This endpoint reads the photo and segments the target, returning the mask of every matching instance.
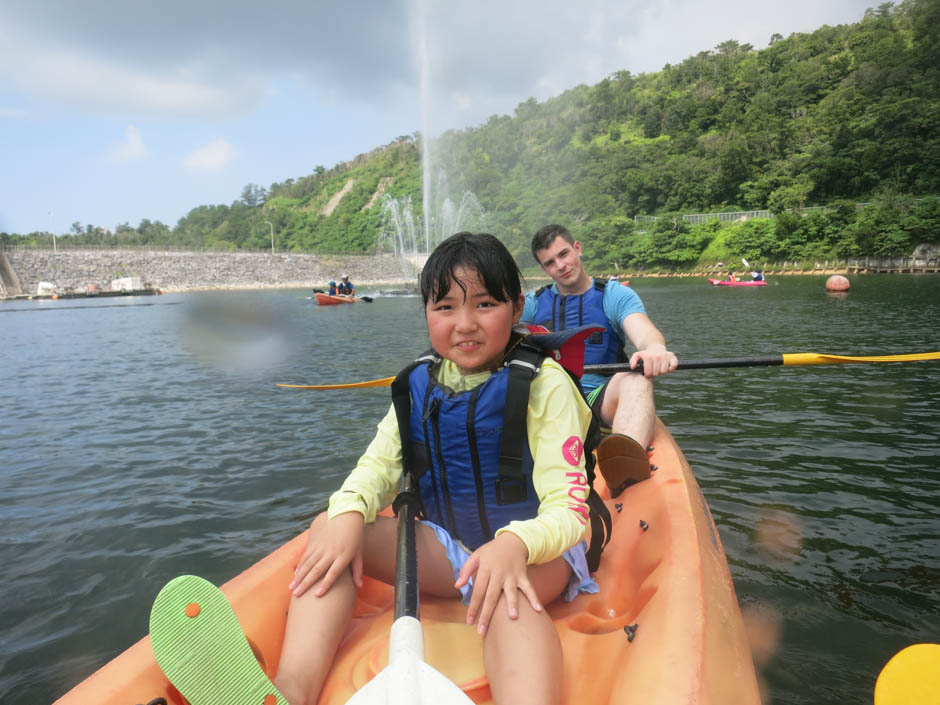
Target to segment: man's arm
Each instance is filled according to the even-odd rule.
[[[664,337],[645,313],[632,313],[623,320],[622,325],[625,335],[638,350],[630,357],[629,362],[631,369],[635,369],[639,361],[643,362],[644,375],[649,378],[664,374],[676,369],[678,361],[675,355],[667,349]]]

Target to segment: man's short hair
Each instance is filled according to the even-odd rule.
[[[536,261],[541,265],[537,252],[549,248],[557,237],[561,237],[570,245],[574,245],[574,239],[570,232],[563,226],[556,224],[549,224],[538,230],[531,240],[531,252]]]

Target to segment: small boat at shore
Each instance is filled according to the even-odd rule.
[[[709,282],[714,286],[748,287],[755,287],[766,286],[767,284],[766,280],[733,281],[721,280],[712,278],[708,278]]]
[[[600,475],[595,484],[614,521],[612,535],[595,576],[601,591],[593,595],[581,594],[570,603],[554,602],[547,608],[561,639],[564,654],[562,703],[677,705],[685,703],[759,705],[760,697],[750,649],[723,547],[706,502],[682,452],[664,425],[658,421],[650,459],[657,468],[649,479],[634,485],[613,500]],[[263,670],[271,677],[277,669],[290,594],[286,587],[306,543],[305,531],[222,586]],[[344,703],[386,666],[394,607],[392,586],[366,578],[359,594],[353,621],[338,651],[318,702],[322,705]],[[457,600],[421,596],[421,617],[426,661],[480,705],[493,702],[483,666],[481,639],[464,621],[466,607]],[[124,705],[165,699],[169,705],[185,705],[181,695],[167,680],[156,662],[147,636],[60,698],[56,705]]]

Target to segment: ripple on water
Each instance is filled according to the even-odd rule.
[[[146,633],[150,601],[167,579],[192,572],[221,583],[305,528],[362,454],[389,403],[387,390],[316,392],[277,389],[275,383],[349,382],[393,375],[428,344],[419,301],[384,297],[367,306],[318,309],[301,292],[235,292],[221,299],[237,303],[236,312],[267,311],[284,343],[275,356],[209,354],[192,346],[188,305],[100,308],[19,313],[7,329],[0,376],[17,381],[6,397],[0,432],[4,501],[0,506],[0,558],[4,567],[0,700],[11,705],[50,701]],[[774,702],[821,705],[869,701],[877,670],[901,647],[940,634],[938,539],[940,364],[738,368],[676,372],[656,382],[658,411],[685,452],[713,512],[743,605],[771,609],[780,617],[780,640],[764,671]],[[820,278],[796,277],[756,291],[721,291],[692,281],[638,280],[635,284],[651,316],[683,359],[754,356],[806,351],[861,355],[934,349],[940,308],[940,278],[859,277],[847,298],[827,298]],[[217,328],[215,342],[253,328],[256,317],[224,314],[235,332]],[[195,294],[160,297],[170,304],[201,299]]]

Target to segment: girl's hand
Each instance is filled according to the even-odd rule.
[[[299,597],[312,585],[319,583],[314,593],[318,597],[324,595],[347,567],[351,564],[353,581],[358,588],[362,586],[362,547],[364,528],[364,517],[360,513],[353,511],[341,514],[331,519],[323,521],[319,518],[314,521],[306,549],[295,570],[293,578],[289,586],[295,596]],[[316,527],[318,521],[323,523]]]
[[[509,619],[518,619],[518,593],[522,592],[536,612],[540,612],[542,608],[535,590],[528,578],[527,569],[528,551],[523,541],[512,532],[504,532],[472,553],[459,573],[455,586],[458,590],[469,582],[470,577],[474,578],[473,590],[466,618],[467,624],[477,623],[477,631],[481,636],[485,635],[492,615],[501,593],[505,593]]]

